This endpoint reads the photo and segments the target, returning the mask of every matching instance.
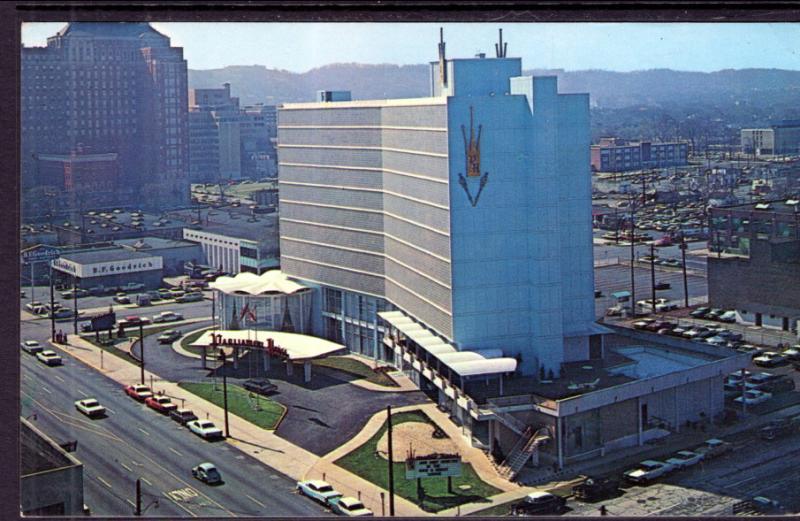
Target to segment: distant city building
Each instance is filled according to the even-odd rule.
[[[114,204],[117,198],[116,192],[120,188],[119,161],[119,154],[115,153],[93,154],[87,147],[79,145],[68,154],[36,154],[38,179],[44,185],[54,187],[58,192],[55,199],[62,200],[74,207],[89,205]]]
[[[350,91],[338,91],[321,90],[317,91],[316,102],[332,102],[351,101],[352,97]]]
[[[20,417],[20,503],[21,513],[25,516],[61,516],[76,517],[84,515],[84,479],[83,464],[71,454],[67,452],[55,441],[41,431],[31,421]]]
[[[796,329],[800,314],[800,219],[800,199],[791,199],[710,209],[710,222],[708,270],[709,304],[715,307],[736,310],[738,321],[787,331]]]
[[[768,155],[773,155],[775,148],[775,134],[773,129],[770,128],[766,129],[744,129],[740,130],[742,151],[747,154],[752,154],[757,156]]]
[[[591,145],[591,166],[594,171],[605,172],[621,172],[653,168],[676,166],[682,166],[688,164],[688,142],[680,142],[662,143],[645,141],[639,142],[629,142],[616,138],[602,138],[598,145]]]
[[[762,155],[791,155],[800,154],[800,120],[784,120],[767,128],[755,129],[744,129],[740,130],[742,151],[747,154]]]
[[[43,192],[68,190],[69,178],[48,177],[55,157],[77,155],[71,161],[78,169],[88,173],[90,169],[78,164],[93,160],[79,150],[83,147],[98,159],[112,153],[117,155],[118,174],[113,185],[110,178],[96,182],[83,179],[71,189],[83,192],[77,200],[59,198],[60,209],[81,210],[70,206],[101,198],[121,204],[133,204],[154,207],[180,206],[188,203],[187,65],[181,48],[171,46],[169,39],[145,23],[74,22],[68,24],[48,41],[46,47],[23,47],[21,61],[21,124],[23,211],[26,215],[45,213],[50,204]]]
[[[234,179],[272,177],[276,173],[274,142],[276,134],[276,118],[274,106],[257,105],[240,108],[239,99],[230,95],[230,83],[225,83],[222,88],[208,89],[191,89],[189,95],[190,143],[189,147],[191,182],[203,183]]]

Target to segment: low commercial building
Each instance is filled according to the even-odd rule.
[[[128,239],[115,241],[115,244],[129,251],[144,253],[153,256],[158,256],[162,258],[163,270],[165,276],[183,275],[185,263],[199,263],[203,257],[202,247],[195,242],[154,237],[144,237],[137,239]]]
[[[84,514],[83,464],[25,418],[20,418],[21,466],[20,472],[21,500],[21,512],[23,516],[79,516]]]
[[[774,130],[770,128],[764,129],[743,129],[740,131],[741,145],[743,153],[759,156],[766,155],[773,155],[775,148],[775,137]]]
[[[682,166],[688,164],[688,142],[651,142],[647,141],[635,142],[629,142],[616,138],[602,138],[598,145],[591,145],[591,166],[594,171],[605,172],[619,172],[632,171],[650,168],[658,168],[676,166]]]
[[[276,213],[257,213],[235,208],[227,209],[209,209],[202,212],[189,211],[171,212],[170,215],[187,221],[183,231],[183,239],[200,244],[203,252],[203,259],[202,263],[231,274],[246,272],[260,274],[279,266],[279,255],[278,218]]]
[[[800,215],[800,199],[792,199],[755,203],[710,209],[710,231],[709,246],[710,252],[707,259],[709,302],[714,307],[736,309],[739,322],[789,331],[796,330],[800,312]]]
[[[119,248],[114,248],[64,254],[52,261],[55,282],[72,286],[74,280],[78,288],[90,290],[97,288],[114,288],[133,283],[144,284],[145,289],[155,289],[159,288],[164,275],[162,257],[145,253]]]
[[[742,151],[748,154],[753,154],[757,156],[786,155],[800,154],[800,120],[784,120],[767,128],[753,129],[744,129],[740,130]]]

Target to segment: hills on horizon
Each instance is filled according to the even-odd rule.
[[[590,92],[593,107],[615,109],[641,105],[648,106],[673,105],[677,103],[730,100],[743,102],[754,96],[768,96],[779,103],[786,97],[800,102],[800,71],[773,69],[729,69],[709,73],[655,69],[627,72],[617,72],[598,69],[575,71],[545,69],[524,71],[525,74],[558,76],[560,92]],[[221,69],[189,70],[189,88],[214,88],[230,81],[232,93],[240,97],[242,104],[313,101],[316,90],[351,90],[354,99],[383,99],[428,96],[428,65],[368,65],[352,63],[337,63],[297,73],[260,66],[229,66]]]

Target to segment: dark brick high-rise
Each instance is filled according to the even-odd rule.
[[[96,23],[82,22],[69,24],[48,40],[46,47],[23,48],[21,97],[23,213],[32,218],[57,208],[77,210],[109,205],[131,205],[149,208],[162,208],[189,204],[188,170],[187,83],[187,66],[181,47],[171,47],[169,39],[145,23]],[[98,183],[95,188],[74,192],[66,180],[43,175],[41,157],[56,154],[72,154],[79,149],[90,150],[92,154],[118,153],[119,174],[111,190],[106,183]]]

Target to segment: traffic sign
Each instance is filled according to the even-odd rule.
[[[38,245],[21,251],[21,256],[24,263],[39,262],[50,261],[59,257],[60,255],[60,249],[46,245]]]

